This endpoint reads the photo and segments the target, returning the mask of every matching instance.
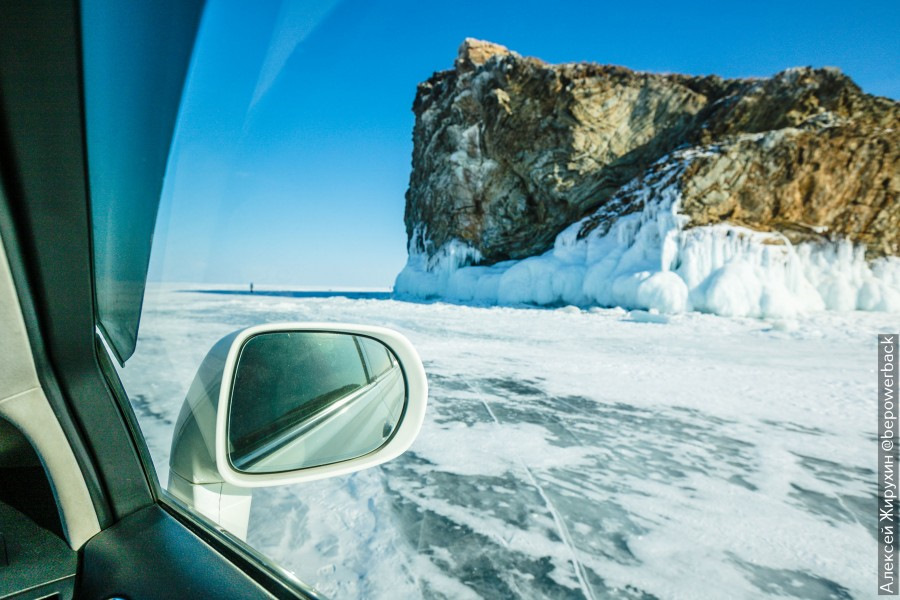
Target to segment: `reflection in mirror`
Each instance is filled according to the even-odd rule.
[[[236,368],[227,424],[230,462],[237,470],[252,473],[273,473],[324,465],[360,457],[383,446],[394,431],[403,412],[407,394],[404,377],[396,357],[384,344],[371,338],[343,333],[293,331],[266,333],[251,337],[241,349]]]

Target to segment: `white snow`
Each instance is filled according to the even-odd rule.
[[[384,325],[405,333],[423,356],[432,394],[423,432],[409,452],[382,467],[331,480],[254,492],[249,542],[303,579],[334,598],[626,597],[625,586],[665,599],[718,597],[755,598],[768,594],[801,597],[868,597],[874,588],[875,333],[897,331],[900,313],[833,311],[768,320],[720,317],[696,313],[669,315],[650,310],[480,307],[435,303],[203,293],[156,286],[147,298],[137,353],[122,375],[164,483],[173,423],[197,365],[213,342],[231,330],[266,321],[340,321]]]
[[[636,179],[620,192],[640,196],[644,210],[618,218],[608,231],[599,228],[578,240],[583,221],[574,224],[558,235],[553,248],[542,255],[488,266],[476,266],[482,257],[474,247],[454,239],[435,253],[417,251],[421,244],[411,243],[408,263],[396,279],[395,292],[404,297],[445,300],[483,305],[527,305],[550,306],[565,304],[651,310],[669,314],[697,311],[727,316],[778,318],[825,310],[900,311],[900,259],[892,257],[866,262],[865,248],[846,242],[792,244],[779,233],[760,232],[728,224],[688,228],[688,219],[679,213],[680,193],[676,177],[699,151],[684,151],[649,185]],[[416,231],[418,239],[427,239],[427,231]]]

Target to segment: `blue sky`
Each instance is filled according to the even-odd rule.
[[[737,2],[475,2],[466,0],[450,3],[398,0],[313,0],[278,3],[210,0],[204,17],[180,114],[162,198],[150,274],[154,280],[332,288],[390,286],[407,259],[403,213],[411,161],[413,116],[411,108],[417,84],[436,71],[451,68],[460,42],[466,37],[486,39],[549,62],[587,61],[616,64],[639,70],[738,77],[770,75],[789,66],[838,66],[868,92],[900,99],[900,10],[891,2]]]

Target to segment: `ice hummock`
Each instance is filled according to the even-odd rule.
[[[485,266],[477,265],[481,258],[476,248],[454,239],[429,257],[421,249],[425,231],[416,230],[407,265],[396,279],[394,291],[399,297],[432,298],[483,305],[561,305],[617,307],[669,314],[697,311],[728,316],[785,318],[803,313],[826,310],[900,311],[900,258],[889,257],[867,262],[864,247],[846,241],[793,244],[780,233],[756,231],[727,223],[688,228],[688,218],[678,213],[681,199],[678,176],[694,156],[703,151],[687,150],[660,161],[661,168],[650,186],[636,179],[622,189],[618,196],[630,195],[643,209],[618,218],[608,229],[598,228],[582,238],[578,236],[586,220],[576,222],[558,235],[553,248],[542,255]]]

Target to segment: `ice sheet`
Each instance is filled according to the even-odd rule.
[[[665,316],[645,311],[481,307],[388,300],[201,293],[157,286],[148,296],[137,353],[122,375],[164,483],[172,426],[195,368],[214,341],[234,329],[262,322],[315,320],[377,324],[398,329],[410,338],[423,356],[431,385],[431,402],[422,434],[408,453],[380,468],[329,481],[260,491],[254,495],[250,542],[334,598],[537,598],[634,598],[646,594],[662,598],[755,598],[767,595],[806,598],[869,598],[874,590],[875,454],[875,333],[899,329],[900,313],[830,312],[775,319],[727,318],[695,313]]]

